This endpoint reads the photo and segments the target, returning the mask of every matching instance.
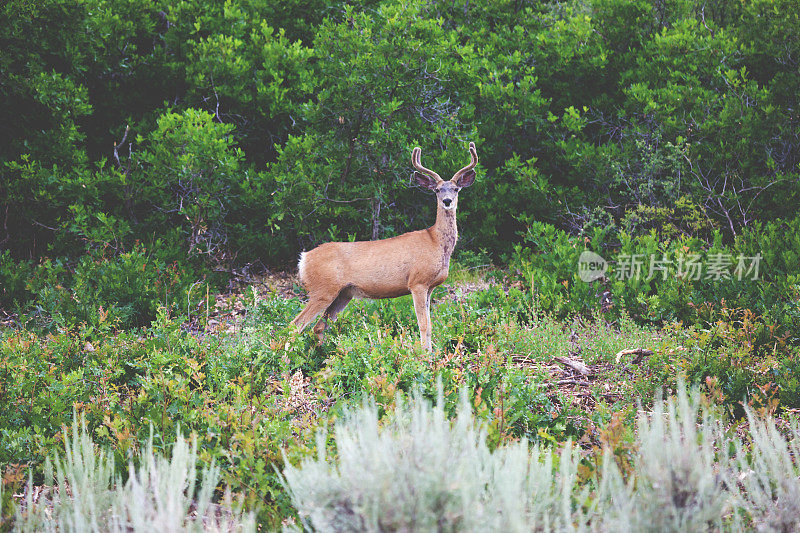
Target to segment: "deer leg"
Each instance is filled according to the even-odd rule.
[[[313,331],[318,335],[320,345],[324,340],[324,332],[328,325],[328,321],[333,322],[337,316],[346,306],[352,298],[352,295],[350,290],[345,287],[327,308],[324,313],[323,316],[315,326]]]
[[[416,315],[420,331],[420,342],[423,347],[429,351],[432,349],[430,331],[430,323],[427,309],[428,287],[423,286],[419,286],[412,289],[411,290]]]
[[[327,327],[327,317],[329,316],[325,312],[322,317],[313,328],[314,333],[318,336],[318,345],[320,345],[324,342],[325,334],[325,330]]]
[[[291,324],[295,326],[301,331],[319,315],[324,310],[331,304],[335,297],[324,297],[318,295],[314,296],[311,296],[304,309],[292,320]]]
[[[427,344],[432,351],[432,322],[430,316],[430,308],[431,296],[433,291],[433,287],[428,289],[426,303],[425,308],[426,316],[426,320],[428,324],[428,333]]]

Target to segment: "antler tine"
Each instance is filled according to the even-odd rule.
[[[412,164],[416,170],[435,179],[435,180],[439,182],[443,181],[441,177],[435,172],[422,166],[421,161],[421,147],[415,147],[412,152]]]
[[[474,169],[478,162],[478,158],[475,143],[470,141],[469,146],[469,150],[471,158],[471,162],[466,166],[460,170],[454,175],[453,179],[456,179],[466,172]]]

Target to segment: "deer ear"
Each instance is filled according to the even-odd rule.
[[[432,190],[436,188],[437,184],[436,180],[429,176],[422,174],[418,172],[413,172],[412,177],[414,182],[418,185],[424,188],[430,189]]]
[[[455,179],[455,183],[458,187],[462,188],[471,186],[474,182],[476,178],[476,174],[474,170],[468,170],[460,175]]]

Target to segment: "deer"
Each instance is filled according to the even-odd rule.
[[[458,238],[456,215],[459,191],[474,184],[476,176],[475,168],[478,162],[475,144],[470,141],[468,149],[472,160],[445,182],[437,173],[421,165],[421,147],[412,149],[411,160],[414,169],[413,180],[421,187],[436,193],[437,211],[435,223],[431,227],[380,240],[347,242],[329,242],[301,254],[298,265],[300,282],[308,292],[308,301],[304,308],[291,322],[300,332],[321,314],[322,316],[313,329],[322,344],[326,328],[353,298],[382,299],[398,297],[411,294],[420,334],[420,343],[428,352],[432,351],[432,330],[430,314],[431,295],[434,289],[446,280],[449,273],[450,259]]]

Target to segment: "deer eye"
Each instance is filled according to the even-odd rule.
[[[437,193],[438,193],[442,190],[440,188],[436,188],[435,191]]]

